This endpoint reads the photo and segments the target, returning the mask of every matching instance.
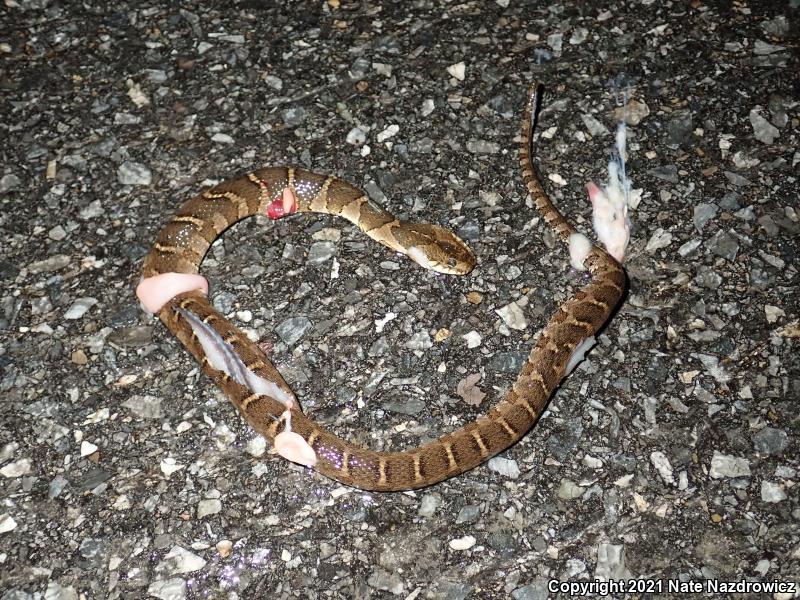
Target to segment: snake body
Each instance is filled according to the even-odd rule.
[[[482,416],[458,430],[417,448],[396,452],[379,452],[357,446],[327,431],[299,410],[291,410],[291,428],[316,452],[316,471],[350,486],[369,490],[392,491],[426,487],[471,469],[517,442],[536,422],[559,383],[572,367],[571,358],[603,327],[624,294],[626,279],[622,266],[604,250],[594,245],[584,263],[591,275],[590,282],[560,306],[541,333],[521,371],[504,399]],[[287,187],[294,193],[297,211],[330,213],[350,220],[373,239],[435,270],[457,274],[470,271],[475,263],[471,252],[457,236],[435,225],[406,223],[373,204],[361,190],[338,178],[295,168],[265,168],[220,184],[187,201],[158,236],[143,264],[144,278],[167,273],[197,273],[205,253],[216,237],[237,221],[269,210]],[[221,388],[254,429],[272,442],[282,429],[281,416],[286,409],[285,397],[293,397],[290,387],[257,346],[215,309],[203,291],[192,291],[174,297],[157,312],[159,318],[201,364],[205,373]],[[531,159],[531,143],[539,86],[533,86],[524,110],[521,135],[520,162],[523,179],[539,213],[564,242],[576,229],[562,216],[543,189]],[[233,377],[212,366],[195,331],[197,319],[214,331],[245,368],[263,382],[256,392],[240,377]]]

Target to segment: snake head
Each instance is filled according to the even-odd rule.
[[[450,231],[436,225],[404,222],[394,235],[402,247],[402,251],[421,266],[439,273],[458,275],[468,274],[475,267],[476,261],[474,254],[462,240]]]

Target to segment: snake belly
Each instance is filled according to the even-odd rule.
[[[395,491],[426,487],[469,470],[519,441],[542,414],[552,393],[571,369],[574,356],[605,325],[625,292],[626,276],[622,266],[604,250],[594,245],[584,263],[591,275],[590,282],[561,305],[545,326],[506,397],[483,415],[462,428],[416,448],[397,452],[379,452],[355,445],[323,428],[299,410],[291,410],[292,431],[298,433],[316,453],[315,471],[341,483],[366,490]],[[220,184],[187,201],[157,237],[143,264],[144,278],[166,273],[197,273],[204,256],[213,241],[235,222],[266,211],[287,188],[294,194],[297,212],[319,212],[345,217],[375,241],[408,256],[425,267],[446,273],[465,274],[475,266],[475,257],[457,236],[439,226],[401,221],[369,200],[364,192],[339,178],[292,167],[264,168]],[[212,306],[206,294],[196,291],[177,295],[157,312],[159,318],[201,365],[204,372],[217,384],[255,430],[272,442],[281,431],[281,417],[287,406],[280,398],[293,397],[290,387],[260,349]],[[564,242],[575,229],[554,206],[542,186],[531,159],[532,130],[540,88],[535,84],[529,93],[522,120],[520,162],[524,182],[544,220]],[[246,369],[272,386],[266,394],[262,385],[259,394],[211,364],[191,324],[197,318],[219,336]]]

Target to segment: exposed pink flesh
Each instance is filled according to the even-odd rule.
[[[586,185],[587,190],[589,195],[590,201],[594,204],[595,201],[598,195],[602,193],[601,191],[595,183],[589,180]]]
[[[284,431],[275,436],[273,447],[275,452],[288,460],[306,466],[312,467],[317,463],[317,458],[313,449],[302,436],[294,432],[288,431]]]
[[[297,208],[296,199],[294,193],[291,188],[287,187],[283,190],[281,197],[274,200],[267,206],[267,213],[268,217],[274,220],[296,212]]]
[[[151,313],[156,313],[175,296],[189,291],[200,290],[207,295],[209,287],[206,278],[198,274],[172,273],[159,274],[142,280],[136,288],[136,294],[145,310]]]

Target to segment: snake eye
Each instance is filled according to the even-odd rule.
[[[447,263],[449,267],[453,268],[454,267],[457,265],[457,260],[454,258],[449,258]]]

